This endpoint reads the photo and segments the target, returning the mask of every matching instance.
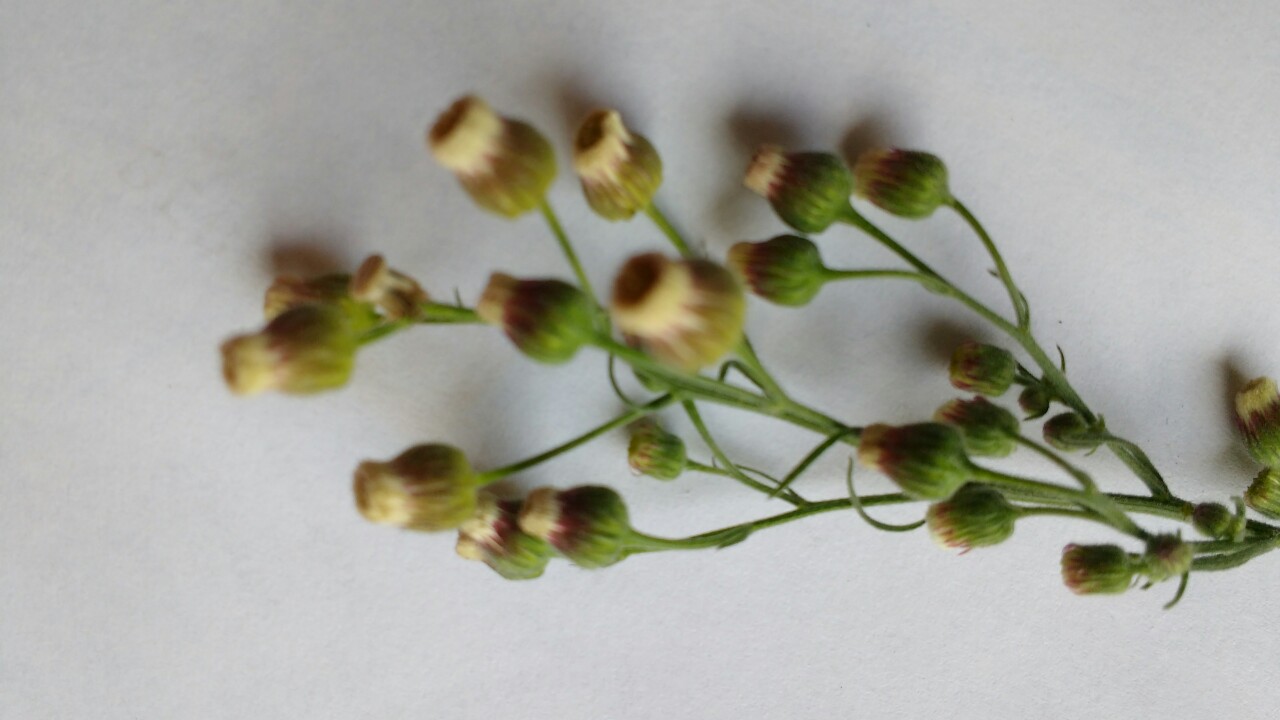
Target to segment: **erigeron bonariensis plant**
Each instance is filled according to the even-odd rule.
[[[1228,502],[1191,502],[1176,495],[1139,445],[1111,432],[1035,336],[1029,306],[986,229],[950,189],[945,163],[933,154],[899,149],[868,150],[849,168],[836,154],[765,146],[752,158],[743,183],[768,201],[791,233],[732,245],[723,264],[694,250],[654,203],[664,170],[656,147],[612,110],[591,112],[572,141],[573,164],[590,209],[607,221],[649,220],[670,242],[674,252],[637,254],[623,262],[607,297],[597,294],[546,195],[557,170],[551,143],[529,124],[499,115],[477,96],[455,101],[427,132],[429,151],[482,209],[513,219],[539,212],[566,259],[574,281],[493,274],[474,306],[434,301],[417,281],[376,254],[348,275],[277,279],[266,292],[263,329],[230,339],[222,347],[224,377],[231,391],[245,396],[273,390],[302,395],[344,386],[361,347],[421,324],[483,323],[502,331],[519,351],[534,361],[556,364],[587,350],[608,357],[608,380],[626,410],[602,424],[532,457],[487,469],[477,468],[461,449],[439,444],[419,444],[389,460],[360,462],[353,479],[357,509],[373,523],[426,532],[458,531],[457,552],[509,579],[536,579],[556,557],[585,568],[604,568],[636,554],[726,547],[773,526],[828,512],[853,510],[875,528],[905,532],[924,526],[940,545],[965,552],[1005,542],[1020,523],[1043,515],[1104,524],[1131,546],[1068,544],[1062,553],[1061,578],[1077,594],[1115,593],[1177,580],[1176,603],[1192,574],[1232,569],[1280,546],[1280,525],[1258,518],[1280,519],[1280,395],[1275,382],[1262,377],[1242,387],[1236,402],[1238,428],[1247,451],[1263,467],[1250,486]],[[906,281],[956,301],[1007,337],[1008,347],[968,342],[956,348],[949,368],[952,386],[976,396],[947,399],[928,420],[906,425],[858,424],[826,415],[793,396],[764,364],[743,330],[748,294],[781,306],[802,307],[833,282]],[[684,538],[658,538],[633,527],[620,492],[600,485],[536,489],[524,497],[498,497],[487,487],[623,427],[630,432],[627,460],[635,474],[667,482],[691,473],[725,477],[790,507],[783,512]],[[957,213],[977,236],[1010,300],[1008,316],[980,302],[856,210],[854,196],[898,217],[923,220],[944,209]],[[717,403],[812,431],[818,439],[812,452],[767,471],[743,467],[726,454],[703,419],[700,406]],[[817,501],[791,487],[819,457],[841,445],[855,448],[859,465],[887,476],[901,492],[859,496],[853,485],[854,458],[849,459],[845,494]],[[904,264],[889,268],[831,268],[824,263],[815,235],[839,235],[842,227],[857,231],[892,251]],[[1072,456],[1101,449],[1113,453],[1146,485],[1146,495],[1105,492]],[[996,463],[1018,451],[1039,455],[1060,472],[1053,480],[1005,473]],[[684,412],[712,457],[699,459],[660,421],[663,413]],[[894,526],[871,517],[868,507],[926,502],[920,522]],[[627,365],[651,397],[637,401],[620,390],[614,365]],[[1155,532],[1145,525],[1148,515],[1183,523],[1207,539]],[[995,401],[1016,386],[1022,417]],[[1028,424],[1056,409],[1035,437]],[[732,369],[746,382],[729,381]]]

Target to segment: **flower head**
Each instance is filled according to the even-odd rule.
[[[512,580],[531,579],[541,576],[553,552],[547,543],[520,531],[517,519],[522,503],[518,500],[501,500],[486,491],[478,496],[476,513],[459,527],[456,553],[463,558],[483,562],[504,578]]]
[[[680,437],[664,430],[656,421],[647,418],[632,424],[628,451],[628,463],[636,473],[662,480],[673,480],[684,471],[687,462],[685,445]]]
[[[1155,583],[1187,573],[1190,569],[1193,558],[1192,548],[1177,535],[1163,534],[1152,537],[1147,543],[1146,549],[1140,561],[1142,573]]]
[[[252,395],[272,390],[293,394],[308,394],[336,388],[346,384],[353,367],[358,343],[351,316],[341,307],[324,304],[310,304],[292,308],[275,317],[260,332],[233,337],[221,346],[223,376],[231,391],[240,395]]]
[[[1191,519],[1194,527],[1203,534],[1211,538],[1227,540],[1234,539],[1240,536],[1243,532],[1245,525],[1243,517],[1238,516],[1225,506],[1219,503],[1200,503],[1193,508]]]
[[[791,306],[804,306],[816,295],[826,281],[826,270],[816,245],[808,239],[792,235],[782,235],[763,242],[740,242],[731,247],[728,254],[728,267],[741,279],[752,293],[776,304]]]
[[[999,347],[970,341],[962,344],[955,349],[951,358],[949,372],[952,385],[962,390],[990,396],[1000,396],[1013,384],[1017,368],[1017,362],[1009,351]]]
[[[1082,545],[1070,544],[1064,550],[1061,563],[1063,581],[1073,593],[1080,595],[1122,593],[1131,587],[1135,571],[1136,560],[1122,548],[1115,545]]]
[[[776,146],[766,144],[758,150],[748,168],[744,182],[749,189],[767,199],[783,222],[800,232],[816,234],[825,230],[848,210],[853,181],[848,169],[840,158],[830,153],[789,153]]]
[[[1248,451],[1258,462],[1269,467],[1280,467],[1280,393],[1274,380],[1261,376],[1249,382],[1235,396],[1236,423]]]
[[[354,492],[358,510],[370,522],[413,530],[438,531],[456,528],[475,513],[478,478],[464,454],[454,447],[441,444],[425,444],[410,448],[388,462],[364,461],[357,467],[354,477]]]
[[[348,297],[348,288],[350,276],[343,274],[329,274],[313,278],[305,279],[293,276],[278,276],[266,291],[264,299],[264,315],[266,320],[270,321],[287,311],[299,306],[315,304],[336,303]]]
[[[1244,500],[1249,507],[1259,512],[1274,518],[1280,518],[1280,471],[1268,468],[1263,470],[1258,474],[1245,492]]]
[[[1042,428],[1043,437],[1048,444],[1057,449],[1065,451],[1090,451],[1097,447],[1101,441],[1089,424],[1077,413],[1069,411],[1056,415],[1045,422]]]
[[[378,306],[387,319],[396,320],[415,317],[421,313],[421,305],[429,300],[429,296],[413,278],[391,268],[381,255],[371,255],[362,263],[350,281],[350,294],[355,300]]]
[[[493,273],[476,307],[476,312],[484,322],[501,328],[518,349],[530,357],[545,363],[565,362],[574,356],[580,347],[590,339],[593,329],[591,303],[577,287],[558,280],[519,280],[503,273]]]
[[[969,483],[960,488],[950,499],[932,504],[927,511],[926,520],[931,535],[937,543],[945,547],[967,551],[972,548],[996,545],[1008,539],[1013,534],[1017,511],[998,490],[984,485]]]
[[[1006,457],[1016,449],[1019,432],[1019,421],[1008,411],[979,396],[968,400],[955,399],[941,406],[933,416],[936,421],[954,426],[961,431],[966,450],[971,456]]]
[[[609,220],[627,219],[650,204],[662,180],[662,162],[657,152],[646,138],[629,130],[623,123],[619,113],[612,110],[597,110],[589,115],[579,128],[574,145],[574,168],[579,176],[588,203],[596,213]]]
[[[526,499],[519,515],[519,526],[525,533],[547,542],[562,555],[577,565],[588,568],[606,567],[623,559],[632,532],[626,507],[621,497],[610,488],[602,486],[581,486],[566,490],[544,487],[533,490]]]
[[[922,499],[947,499],[973,475],[973,467],[965,453],[963,439],[957,430],[950,426],[938,423],[922,423],[896,427],[880,424],[871,425],[862,431],[857,453],[861,463],[886,475],[907,494]]]
[[[917,219],[928,217],[939,207],[951,201],[946,167],[938,157],[924,152],[895,149],[874,149],[861,154],[853,168],[855,193],[889,213],[902,217]]]

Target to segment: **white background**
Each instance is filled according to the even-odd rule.
[[[349,474],[361,458],[386,458],[419,441],[454,442],[486,468],[544,449],[616,413],[598,353],[555,368],[524,362],[497,332],[478,327],[421,329],[366,350],[349,388],[316,398],[232,398],[219,379],[217,343],[260,322],[260,294],[276,272],[348,268],[377,250],[440,296],[474,300],[490,271],[567,274],[537,217],[510,222],[480,213],[422,148],[422,131],[455,96],[471,90],[543,129],[561,147],[586,109],[615,105],[663,151],[668,175],[660,200],[677,223],[718,258],[735,239],[765,239],[782,227],[739,180],[753,146],[764,141],[853,152],[876,143],[930,149],[948,160],[955,191],[987,222],[1031,300],[1042,340],[1065,348],[1073,381],[1114,430],[1142,442],[1184,497],[1223,500],[1242,491],[1254,470],[1232,442],[1228,397],[1240,378],[1280,370],[1275,274],[1280,257],[1280,10],[1272,3],[666,2],[5,2],[0,13],[0,718],[347,718],[1266,717],[1274,714],[1280,643],[1275,631],[1280,567],[1270,556],[1234,572],[1195,577],[1181,607],[1162,613],[1170,585],[1115,598],[1075,598],[1060,585],[1057,561],[1063,543],[1113,539],[1104,529],[1050,520],[1027,521],[1007,545],[954,558],[920,534],[882,535],[843,512],[768,531],[728,551],[645,556],[592,573],[557,562],[536,582],[510,583],[453,555],[453,535],[416,535],[368,525],[353,510]],[[996,339],[961,309],[911,286],[832,286],[802,313],[752,303],[749,325],[761,353],[797,396],[854,423],[919,420],[952,395],[943,366],[952,344],[968,336]],[[689,475],[668,486],[628,475],[621,433],[520,476],[516,485],[611,483],[627,496],[636,525],[654,534],[686,535],[782,510],[722,479]],[[609,225],[586,212],[572,177],[561,176],[551,193],[599,286],[627,254],[663,246],[646,222]],[[910,224],[870,214],[992,304],[1003,301],[979,246],[951,213]],[[712,410],[707,414],[740,460],[782,470],[806,451],[814,437]],[[831,265],[876,267],[892,260],[851,229],[821,238]],[[831,453],[800,488],[816,496],[840,495],[843,454]],[[1099,453],[1088,465],[1111,489],[1139,490],[1116,461]],[[919,509],[883,509],[880,517],[907,520]],[[1052,476],[1029,459],[1007,467]],[[865,492],[889,487],[867,474]]]

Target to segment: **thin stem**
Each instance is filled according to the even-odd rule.
[[[696,404],[690,400],[683,400],[682,405],[691,422],[702,439],[714,456],[724,467],[734,479],[747,486],[757,490],[762,489],[773,497],[773,490],[752,479],[742,472],[720,447],[713,437],[697,409]],[[786,491],[780,496],[786,501],[798,506],[809,504],[806,500],[793,491]]]
[[[748,338],[744,333],[736,351],[745,367],[739,369],[744,369],[749,378],[763,390],[766,396],[776,401],[788,401],[788,396],[778,383],[764,367]]]
[[[1089,475],[1072,464],[1060,455],[1048,447],[1041,444],[1024,436],[1018,435],[1013,438],[1017,443],[1029,449],[1045,458],[1066,472],[1079,482],[1085,491],[1096,491],[1096,485]]]
[[[560,246],[576,277],[580,288],[591,298],[594,303],[598,303],[598,297],[595,293],[582,265],[570,241],[550,203],[544,199],[539,206],[541,212],[547,224]]]
[[[1279,541],[1272,538],[1253,544],[1236,552],[1196,557],[1192,562],[1192,571],[1219,571],[1231,569],[1240,566],[1257,557],[1275,549]]]
[[[755,480],[741,472],[741,466],[735,466],[738,472],[693,460],[686,460],[686,469],[707,474],[733,479],[766,495],[773,495],[775,488]]]
[[[1105,495],[1075,490],[1051,484],[1010,475],[979,466],[973,466],[976,479],[1021,493],[1036,494],[1069,502],[1095,512],[1120,532],[1145,540],[1149,538],[1149,533],[1142,529]]]
[[[999,278],[1006,288],[1015,312],[1019,329],[1027,332],[1030,327],[1030,314],[1028,305],[1024,295],[1017,287],[1002,257],[995,244],[979,220],[958,199],[952,198],[950,205],[970,226],[986,248],[994,263]]]
[[[776,495],[780,493],[803,474],[822,454],[842,438],[849,431],[841,431],[827,437],[805,456],[797,464],[783,479],[773,494]]]
[[[651,203],[643,209],[646,215],[663,233],[671,243],[683,257],[691,258],[696,256],[683,237],[668,220],[655,203]]]
[[[844,209],[840,221],[855,227],[874,238],[909,264],[921,272],[931,276],[941,278],[941,276],[922,260],[901,245],[890,236],[872,223],[854,209],[850,204]]]

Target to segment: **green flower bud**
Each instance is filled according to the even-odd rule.
[[[685,445],[680,437],[666,431],[657,423],[651,419],[645,419],[633,424],[628,449],[628,461],[630,466],[636,473],[662,480],[673,480],[683,472],[687,462]]]
[[[953,386],[961,390],[991,396],[1000,396],[1012,385],[1017,369],[1017,362],[1011,353],[1002,348],[970,341],[962,344],[953,352],[949,368],[950,380]]]
[[[428,146],[437,161],[455,174],[460,184],[480,207],[506,217],[515,217],[539,207],[556,173],[556,163],[552,146],[537,130],[525,123],[496,115],[484,101],[473,95],[456,100],[439,118],[428,133]]]
[[[826,281],[826,270],[816,245],[808,239],[792,235],[783,235],[763,242],[740,242],[731,247],[728,254],[727,264],[753,294],[776,304],[790,306],[804,306],[817,294]]]
[[[1275,382],[1271,378],[1262,377],[1253,380],[1238,392],[1235,399],[1236,423],[1246,447],[1251,456],[1260,463],[1269,467],[1280,467],[1280,393]]]
[[[1194,507],[1191,518],[1194,526],[1199,532],[1211,538],[1227,540],[1236,538],[1244,528],[1244,520],[1225,506],[1219,503],[1200,503]]]
[[[662,180],[662,161],[648,139],[627,130],[618,112],[611,110],[597,110],[588,116],[578,130],[574,146],[574,165],[589,205],[599,215],[609,220],[629,219],[637,212],[649,206]]]
[[[745,186],[769,200],[777,215],[789,226],[803,233],[821,233],[848,211],[853,180],[843,161],[835,155],[827,153],[787,153],[777,146],[767,145],[761,147],[753,158],[745,176]]]
[[[500,500],[486,492],[479,495],[476,513],[460,526],[456,548],[457,554],[466,559],[483,562],[504,578],[511,580],[533,579],[541,576],[553,552],[548,544],[521,531],[518,525],[518,516],[522,503],[517,500]]]
[[[1074,412],[1066,412],[1054,416],[1044,423],[1042,430],[1045,441],[1054,448],[1065,451],[1088,450],[1094,450],[1100,443],[1096,434],[1083,417]]]
[[[626,507],[621,497],[613,489],[602,486],[581,486],[562,491],[547,486],[533,490],[525,501],[518,518],[520,529],[533,537],[546,541],[562,555],[575,564],[585,568],[598,568],[611,565],[623,559],[632,532]]]
[[[476,307],[476,313],[484,322],[501,328],[521,352],[538,361],[553,364],[568,361],[591,338],[594,331],[592,319],[593,311],[589,299],[577,288],[559,280],[519,280],[502,273],[493,273]]]
[[[382,255],[371,255],[362,263],[350,281],[350,294],[355,300],[377,306],[388,320],[397,320],[418,317],[422,312],[422,304],[429,301],[429,296],[414,279],[389,267]]]
[[[295,307],[275,317],[258,333],[236,336],[221,345],[223,376],[230,390],[238,395],[252,395],[271,390],[292,394],[307,394],[338,388],[346,383],[353,368],[358,343],[352,318],[344,308],[335,305],[314,304]]]
[[[939,207],[951,202],[946,168],[941,159],[928,153],[896,149],[875,149],[862,153],[853,167],[856,194],[888,212],[901,217],[916,219],[928,217]]]
[[[413,530],[438,531],[456,528],[476,512],[478,478],[461,450],[442,444],[426,444],[412,447],[388,462],[364,461],[357,467],[354,479],[354,493],[359,511],[370,522]]]
[[[1018,447],[1016,439],[1019,435],[1019,422],[1013,414],[981,397],[976,397],[969,400],[957,399],[950,401],[939,408],[934,415],[934,420],[956,427],[962,434],[966,451],[972,456],[1007,457]]]
[[[1152,582],[1158,582],[1182,575],[1190,570],[1193,558],[1193,550],[1176,535],[1165,534],[1155,536],[1148,541],[1145,553],[1141,559],[1142,571]]]
[[[294,308],[306,305],[336,303],[348,298],[348,288],[350,276],[343,274],[331,274],[309,279],[304,279],[292,276],[278,276],[266,292],[264,300],[264,315],[267,322]]]
[[[857,453],[861,463],[886,475],[906,493],[916,498],[941,500],[951,497],[957,489],[973,476],[973,468],[964,450],[964,443],[960,433],[950,426],[937,423],[922,423],[896,427],[880,424],[871,425],[862,431]]]
[[[1047,389],[1040,385],[1032,385],[1025,388],[1018,397],[1018,403],[1021,409],[1027,414],[1025,419],[1030,420],[1040,418],[1048,412],[1052,400],[1052,396]]]
[[[1062,575],[1065,585],[1074,593],[1078,595],[1123,593],[1131,587],[1135,571],[1135,559],[1122,548],[1114,545],[1081,545],[1069,544],[1064,550],[1061,561]]]
[[[950,499],[932,504],[926,514],[927,525],[934,540],[943,547],[959,549],[964,552],[976,547],[992,546],[1004,542],[1012,535],[1018,513],[1000,492],[988,486],[970,483],[960,488]]]
[[[1249,507],[1265,515],[1275,518],[1280,518],[1280,472],[1269,468],[1261,471],[1256,477],[1244,494],[1244,500]]]

